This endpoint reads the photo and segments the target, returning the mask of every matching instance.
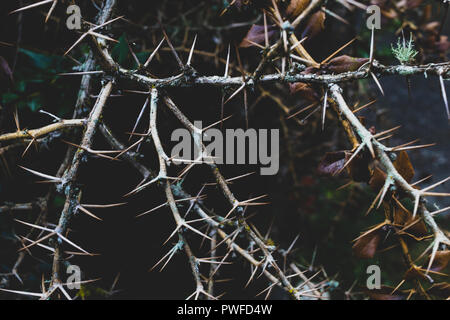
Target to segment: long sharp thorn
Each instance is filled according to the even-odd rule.
[[[324,130],[326,114],[327,107],[327,103],[328,91],[325,91],[324,101],[322,115],[322,131]]]
[[[430,143],[432,144],[419,145],[415,146],[403,147],[396,147],[391,150],[395,151],[411,150],[425,148],[429,147],[434,146],[437,144],[435,143]]]
[[[20,126],[19,118],[18,116],[18,112],[17,108],[15,108],[14,115],[14,119],[17,131],[21,131]]]
[[[434,184],[423,189],[422,188],[422,192],[424,192],[432,189],[448,181],[449,179],[450,181],[450,176]]]
[[[29,248],[35,245],[40,245],[40,241],[41,242],[51,237],[56,234],[56,232],[52,232],[35,241],[33,241],[33,242],[18,250],[19,252],[25,250],[27,250],[27,252]]]
[[[388,176],[386,179],[386,180],[382,189],[382,192],[377,206],[377,210],[379,208],[388,190],[390,185],[391,185],[391,178]]]
[[[184,67],[184,66],[181,60],[171,42],[164,28],[162,26],[162,31],[165,39],[170,48],[172,53],[176,60],[181,70],[182,69],[183,71]]]
[[[223,103],[225,104],[237,95],[240,91],[244,89],[246,85],[245,81],[227,100]]]
[[[20,8],[10,12],[9,14],[11,14],[26,10],[39,6],[43,5],[51,2],[55,0],[45,0]]]
[[[82,206],[80,204],[77,208],[83,212],[84,213],[88,215],[97,220],[102,221],[102,219],[98,217]]]
[[[49,19],[57,4],[58,0],[53,0],[53,1],[52,5],[47,14],[45,19],[45,23],[47,23]]]
[[[34,170],[29,169],[19,165],[19,167],[33,174],[44,178],[50,180],[62,182],[61,178],[45,174],[38,172]]]
[[[139,114],[134,126],[130,135],[129,140],[131,139],[133,134],[134,134],[137,127],[144,112],[149,102],[149,98],[147,98]]]
[[[264,26],[265,45],[266,48],[270,47],[269,46],[269,42],[268,31],[267,22],[266,11],[264,10],[263,9]]]
[[[369,65],[372,65],[374,57],[374,29],[376,28],[372,27],[371,38],[370,48],[370,52]]]
[[[195,35],[191,49],[189,53],[188,59],[187,61],[187,65],[190,66],[191,64],[192,59],[194,51],[195,43],[196,45],[197,35]]]
[[[338,174],[344,170],[347,166],[353,159],[362,149],[364,147],[364,143],[361,143],[358,147],[353,153],[352,155],[349,159],[340,170],[335,173]]]
[[[353,113],[356,113],[375,103],[377,101],[376,99],[372,101],[354,110],[353,109]]]
[[[230,54],[230,44],[228,47],[228,51],[227,56],[225,68],[224,77],[228,77],[229,70]]]
[[[450,205],[449,207],[443,208],[436,211],[430,213],[430,215],[435,215],[446,211],[450,209]]]
[[[57,286],[64,295],[68,300],[72,300],[72,299],[68,293],[66,291],[60,283],[58,286],[57,284]]]
[[[126,202],[121,202],[123,203],[104,204],[106,205],[98,204],[82,204],[83,207],[88,208],[108,208],[121,206],[126,204]]]
[[[289,49],[289,51],[290,51],[294,50],[297,46],[301,44],[306,40],[307,40],[308,37],[304,37],[304,38],[298,41],[292,45]]]
[[[385,95],[384,91],[379,81],[376,76],[373,72],[370,72],[371,75],[373,79],[383,96]]]
[[[163,243],[163,247],[176,233],[181,227],[183,225],[178,225],[174,230],[169,236]]]
[[[210,237],[204,234],[193,227],[186,223],[183,225],[192,231],[203,237],[208,239],[209,240],[213,241],[214,240]]]
[[[174,247],[170,249],[156,264],[149,269],[149,273],[150,272],[157,266],[168,256],[174,251],[175,251],[175,247]]]
[[[59,237],[66,242],[77,249],[87,254],[88,255],[93,255],[91,254],[74,243],[67,238],[62,235],[63,234],[57,233],[58,238]]]
[[[23,291],[19,291],[6,289],[0,288],[0,292],[1,291],[12,293],[23,295],[26,295],[38,297],[43,297],[43,294],[41,293],[36,293]]]
[[[350,23],[348,21],[337,14],[325,8],[322,8],[322,11],[330,16],[343,23],[349,25]]]
[[[157,210],[158,209],[163,207],[167,205],[167,202],[164,203],[153,208],[149,210],[137,215],[136,218],[138,218],[142,216]]]
[[[122,16],[112,19],[105,23],[95,27],[84,33],[64,54],[64,56],[66,55],[79,43],[88,35],[93,31],[94,31],[111,23],[117,20],[122,18],[124,16]]]
[[[388,133],[390,133],[400,128],[402,126],[400,125],[398,126],[397,126],[393,128],[383,131],[374,135],[374,138],[376,138],[380,136],[384,135]]]
[[[439,247],[440,242],[436,240],[435,240],[432,251],[430,258],[430,260],[428,264],[427,269],[425,274],[428,274],[433,263],[437,252]]]
[[[148,67],[149,64],[157,53],[159,49],[165,40],[165,38],[163,38],[155,49],[144,64],[145,69],[147,67]]]
[[[254,277],[258,269],[258,267],[255,267],[249,279],[245,285],[244,288],[247,288],[249,284],[250,284]]]
[[[247,95],[247,91],[244,87],[244,93],[243,91],[244,99],[244,108],[245,116],[246,128],[247,130],[249,125],[248,114],[248,102]]]
[[[442,76],[443,75],[439,75],[440,84],[442,96],[444,101],[447,114],[448,119],[450,120],[450,114],[448,102],[447,96],[444,83],[444,80]]]
[[[177,250],[176,251],[175,246],[171,253],[169,257],[161,268],[160,271],[160,272],[164,270],[164,269],[170,261],[176,252]]]
[[[329,61],[341,51],[344,49],[356,40],[356,38],[354,38],[342,46],[325,59],[320,63],[322,65],[328,62]]]
[[[88,31],[89,34],[95,37],[101,38],[106,40],[118,43],[119,41],[112,38],[96,32],[92,31]],[[128,46],[133,56],[133,57],[138,64],[139,61],[134,53],[131,48],[129,44],[128,45]]]
[[[415,200],[413,212],[413,217],[414,219],[417,213],[420,200],[420,196],[418,193],[415,197]]]

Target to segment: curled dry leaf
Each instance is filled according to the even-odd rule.
[[[445,56],[450,48],[450,41],[448,40],[448,36],[442,35],[441,35],[438,41],[434,43],[434,47],[437,52],[438,53],[444,56],[444,54]]]
[[[326,17],[325,12],[321,11],[317,11],[319,12],[314,13],[309,19],[302,33],[302,38],[308,37],[308,39],[312,39],[313,38],[322,31],[324,30],[325,26],[324,22]]]
[[[409,183],[411,182],[413,177],[414,177],[415,172],[408,155],[406,151],[402,151],[397,154],[396,162],[395,160],[394,165],[397,170],[404,179]]]
[[[330,175],[332,176],[336,174],[340,171],[341,171],[348,157],[346,156],[346,152],[344,151],[340,151],[336,152],[329,152],[325,154],[325,155],[319,164],[318,169],[317,169],[319,174],[324,175]]]
[[[239,47],[241,47],[245,48],[255,46],[254,42],[255,43],[259,44],[264,46],[265,40],[265,27],[262,25],[252,25],[247,34],[240,44]],[[274,36],[276,32],[276,28],[272,25],[268,26],[267,27],[267,32],[269,39],[269,40]]]
[[[436,283],[431,286],[427,291],[428,293],[445,298],[449,298],[450,296],[450,283],[442,282],[440,283]]]
[[[366,291],[370,298],[376,300],[404,300],[406,297],[406,295],[403,295],[397,292],[393,294],[392,293],[394,290],[394,288],[386,286],[381,286],[381,288],[379,289],[368,290]]]
[[[436,272],[440,272],[444,270],[448,265],[450,260],[450,250],[444,250],[442,251],[437,251],[432,265],[430,269],[431,270]]]
[[[414,265],[406,271],[403,277],[404,279],[409,280],[416,279],[429,280],[429,278],[426,274],[426,270],[418,266]]]
[[[403,226],[412,225],[405,230],[408,234],[409,233],[419,237],[424,236],[428,233],[425,223],[421,218],[417,217],[413,219],[413,216],[411,212],[402,207],[397,202],[393,209],[393,223],[399,226]],[[417,222],[417,220],[421,220]]]
[[[363,259],[368,259],[373,258],[382,239],[383,230],[377,229],[359,238],[353,246],[352,248],[354,253],[356,257]]]
[[[387,176],[386,174],[382,169],[377,166],[375,166],[372,175],[369,181],[369,184],[370,186],[373,190],[378,192],[384,185]]]
[[[304,9],[308,6],[311,0],[291,0],[288,5],[285,12],[288,17],[293,18],[297,17],[300,13],[302,13]]]
[[[3,75],[11,81],[12,84],[13,82],[13,74],[11,69],[7,61],[1,55],[0,57],[0,68]]]
[[[322,67],[322,70],[325,70],[329,72],[337,73],[341,73],[353,71],[357,71],[363,64],[370,60],[367,58],[360,58],[352,57],[347,55],[343,55],[334,58]]]
[[[318,95],[310,84],[304,83],[291,83],[289,84],[290,92],[291,94],[295,94],[309,101],[310,102],[318,102],[320,99]]]

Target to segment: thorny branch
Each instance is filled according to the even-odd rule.
[[[353,143],[353,157],[366,149],[382,164],[387,174],[385,188],[395,186],[408,195],[415,203],[413,215],[420,215],[433,232],[434,239],[432,257],[436,254],[440,244],[450,245],[450,241],[434,220],[434,214],[427,210],[425,196],[448,196],[428,191],[440,183],[421,190],[415,188],[404,179],[394,166],[390,156],[398,150],[384,145],[365,127],[348,106],[342,95],[342,88],[337,84],[371,77],[373,72],[376,76],[398,75],[402,76],[419,75],[434,75],[444,79],[450,78],[450,62],[414,66],[401,65],[385,66],[375,60],[356,71],[333,74],[305,74],[294,66],[288,71],[274,74],[263,74],[265,66],[274,59],[280,57],[284,61],[290,52],[282,52],[282,47],[287,48],[287,30],[280,27],[285,36],[265,51],[261,62],[252,76],[229,77],[226,71],[225,76],[200,76],[193,72],[190,62],[185,65],[178,59],[182,73],[174,76],[158,79],[140,70],[128,70],[119,66],[112,58],[105,43],[104,37],[91,36],[95,47],[84,65],[84,72],[93,70],[97,59],[99,64],[106,66],[103,75],[105,83],[87,119],[78,119],[83,113],[82,106],[86,104],[92,75],[84,73],[72,120],[62,120],[38,129],[17,131],[0,136],[0,142],[24,139],[37,139],[55,131],[73,127],[86,127],[80,145],[73,155],[70,147],[64,162],[55,177],[29,171],[57,183],[57,190],[66,194],[64,207],[56,227],[52,229],[41,226],[39,219],[31,226],[47,232],[56,238],[54,252],[51,284],[49,290],[37,295],[42,299],[47,299],[59,288],[67,298],[67,293],[62,289],[61,266],[65,260],[62,244],[67,242],[81,251],[86,252],[66,238],[70,220],[80,207],[81,190],[76,181],[77,175],[91,148],[98,128],[114,150],[125,150],[119,154],[142,174],[143,182],[132,192],[138,192],[153,183],[163,190],[176,225],[173,235],[177,233],[179,241],[169,252],[169,259],[178,250],[184,249],[196,284],[196,289],[190,297],[198,298],[202,295],[213,299],[211,286],[206,291],[199,266],[206,261],[195,256],[188,242],[187,236],[190,231],[208,240],[213,239],[191,226],[180,213],[177,200],[190,199],[192,209],[209,228],[222,239],[217,246],[225,242],[230,252],[222,260],[211,255],[211,263],[217,263],[217,268],[211,268],[209,283],[213,282],[212,278],[231,251],[237,252],[252,265],[251,281],[258,270],[265,275],[269,283],[268,292],[276,285],[282,288],[296,300],[306,297],[323,298],[321,290],[301,272],[295,264],[290,264],[290,275],[279,267],[274,257],[276,248],[267,244],[263,238],[246,222],[245,207],[252,204],[251,200],[239,201],[230,189],[229,184],[213,161],[206,162],[231,209],[224,217],[208,211],[198,198],[186,193],[180,184],[170,180],[180,180],[168,177],[167,168],[173,161],[165,154],[157,129],[157,108],[161,98],[169,109],[191,133],[204,156],[204,148],[198,138],[203,132],[194,126],[163,90],[169,88],[214,86],[227,87],[252,88],[258,83],[313,83],[322,85],[336,103],[336,110]],[[151,137],[158,156],[159,173],[153,172],[137,160],[136,154],[116,139],[111,130],[101,119],[107,100],[111,94],[115,80],[128,79],[149,90],[150,98],[150,123],[147,136]],[[291,23],[284,21],[294,29],[313,13],[320,9],[324,1],[315,0]],[[320,67],[290,32],[289,40],[301,57],[316,68]],[[105,24],[110,17],[116,1],[106,0],[97,20],[99,26]],[[255,258],[255,250],[241,248],[234,239],[244,233],[249,241],[255,244],[262,258]],[[19,204],[6,204],[0,207],[0,212],[8,210],[28,210],[34,208],[32,203]],[[11,272],[17,276],[17,266],[23,258],[22,254]],[[296,286],[290,282],[292,277],[298,277],[301,283]],[[230,227],[234,230],[227,235],[225,229]],[[166,36],[173,52],[176,52]],[[428,267],[432,265],[433,257]]]

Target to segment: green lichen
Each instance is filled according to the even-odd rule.
[[[419,52],[414,49],[414,44],[412,38],[412,33],[409,41],[406,41],[404,37],[402,41],[399,37],[396,46],[391,45],[391,48],[392,52],[397,60],[402,64],[406,64],[412,62],[418,53]]]

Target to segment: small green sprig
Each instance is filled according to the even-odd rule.
[[[412,37],[412,33],[408,42],[407,41],[406,42],[404,36],[402,41],[399,37],[397,44],[396,45],[396,46],[391,45],[391,48],[392,52],[397,60],[402,64],[406,64],[412,62],[418,53],[418,51],[414,49],[414,45]]]

